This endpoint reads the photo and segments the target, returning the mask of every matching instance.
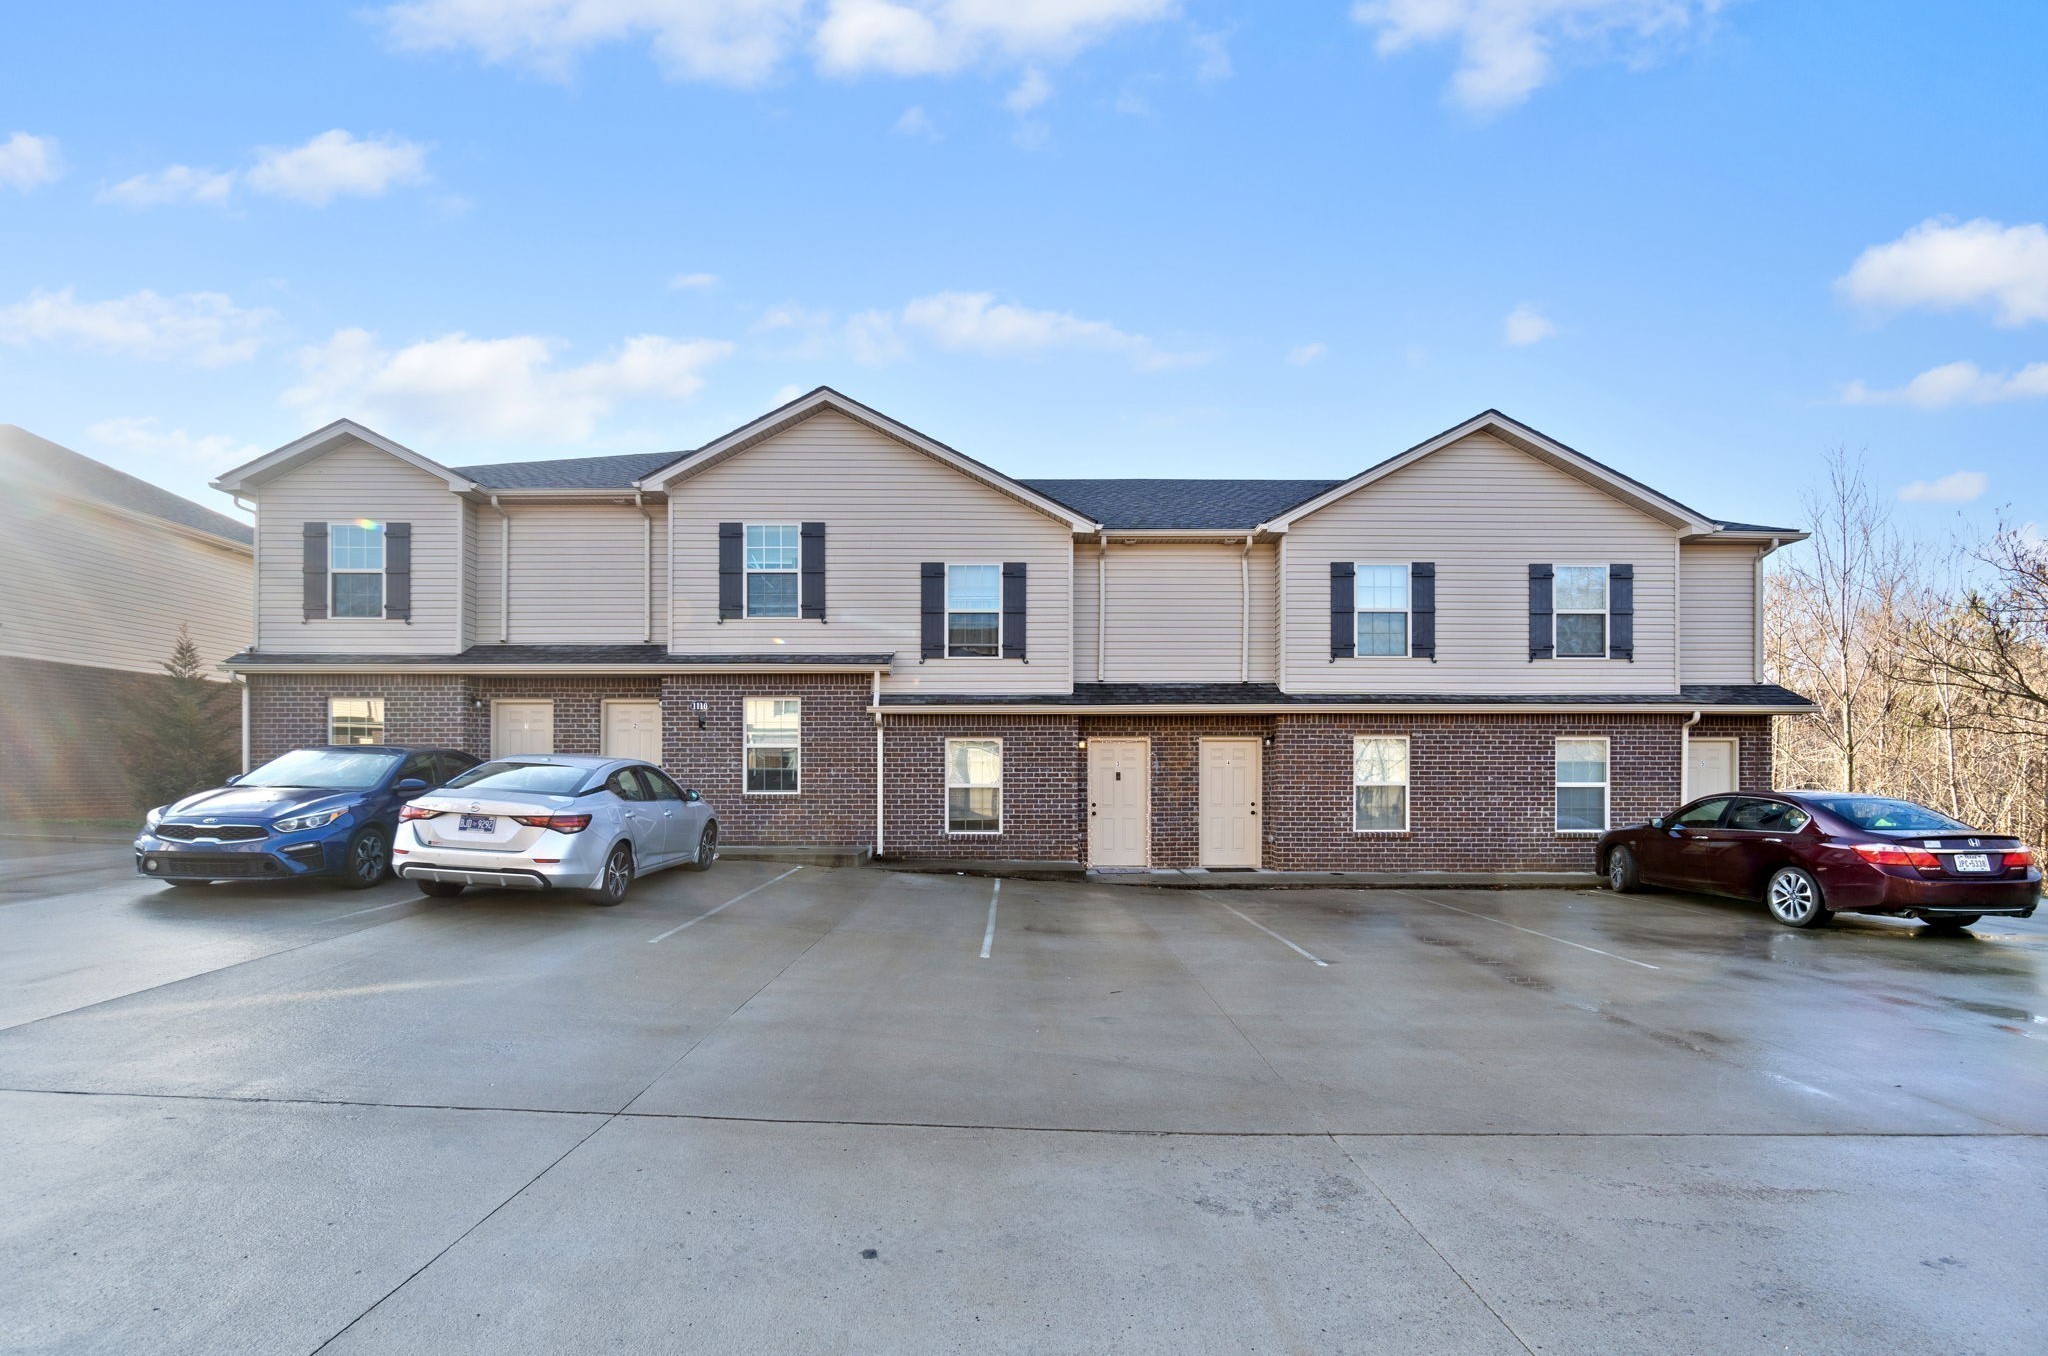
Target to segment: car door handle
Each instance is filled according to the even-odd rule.
[[[1767,837],[1763,840],[1768,843],[1779,844],[1783,843],[1784,839],[1777,837]]]

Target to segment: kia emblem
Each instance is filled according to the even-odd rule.
[[[210,817],[204,819],[202,823],[209,824],[214,824],[218,823],[217,818]]]

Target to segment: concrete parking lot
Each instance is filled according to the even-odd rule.
[[[427,901],[397,882],[366,893],[240,885],[176,892],[136,880],[120,847],[0,843],[0,1348],[30,1352],[1754,1352],[2040,1352],[2048,1343],[2038,1268],[2048,1237],[2048,927],[1994,920],[1957,939],[1874,919],[1798,934],[1732,902],[1583,891],[1172,891],[723,861],[709,874],[653,877],[617,910],[518,894]]]

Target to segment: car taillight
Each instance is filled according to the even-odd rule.
[[[592,817],[589,813],[525,816],[514,816],[514,822],[529,827],[537,827],[563,833],[578,833],[588,827]]]
[[[2033,859],[2031,850],[2024,846],[2004,852],[2004,865],[2007,869],[2025,867],[2032,865]]]
[[[399,818],[403,820],[417,820],[434,818],[440,815],[442,811],[437,810],[414,804],[407,804],[401,808]]]
[[[1868,861],[1878,865],[1909,866],[1925,869],[1939,869],[1940,861],[1936,855],[1921,849],[1889,844],[1860,843],[1852,845],[1854,851]]]

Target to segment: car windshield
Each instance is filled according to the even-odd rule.
[[[540,792],[550,794],[572,794],[589,775],[586,768],[556,764],[509,761],[491,761],[470,769],[448,783],[445,789]]]
[[[1918,833],[1967,831],[1969,826],[1917,803],[1889,798],[1864,796],[1843,796],[1816,800],[1819,805],[1861,829],[1869,831]]]
[[[334,749],[300,749],[285,754],[241,777],[236,785],[262,787],[287,787],[344,790],[365,790],[378,785],[400,760],[402,754],[385,751],[361,751]]]

